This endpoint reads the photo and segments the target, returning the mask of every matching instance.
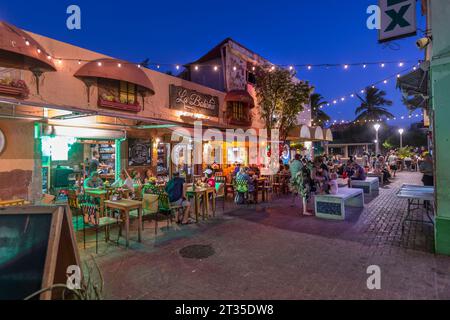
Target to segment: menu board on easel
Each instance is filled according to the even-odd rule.
[[[66,283],[66,277],[67,267],[73,265],[81,266],[76,244],[70,211],[68,207],[47,206],[23,206],[4,208],[0,209],[0,269],[0,300],[21,300],[42,289],[48,288],[57,283]],[[60,289],[46,291],[35,297],[45,300],[59,298],[61,293]]]
[[[128,156],[129,166],[140,166],[151,165],[151,140],[141,139],[128,139],[128,146],[129,152]]]

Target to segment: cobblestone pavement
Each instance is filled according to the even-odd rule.
[[[431,226],[407,222],[402,233],[402,219],[406,213],[406,200],[397,199],[395,193],[402,183],[420,183],[420,175],[416,173],[401,172],[391,184],[381,189],[377,198],[367,199],[364,210],[351,210],[347,221],[330,221],[309,217],[299,216],[300,209],[299,200],[293,208],[290,197],[275,199],[264,205],[253,205],[236,208],[227,203],[227,212],[205,222],[198,224],[181,227],[176,226],[166,231],[164,227],[155,240],[151,221],[147,222],[142,244],[132,241],[129,249],[124,249],[122,239],[120,246],[102,243],[99,254],[95,256],[105,278],[105,297],[111,299],[450,299],[450,257],[433,254],[433,230]],[[189,245],[206,245],[212,247],[214,254],[204,259],[183,258],[178,251]],[[369,265],[378,265],[381,269],[381,290],[368,290],[366,283],[368,275],[366,271]],[[93,251],[93,245],[91,241],[87,250],[80,249],[84,260]],[[135,228],[132,232],[132,240],[136,238]],[[118,234],[113,230],[113,237]]]

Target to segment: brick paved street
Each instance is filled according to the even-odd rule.
[[[396,199],[395,192],[402,183],[420,183],[420,175],[416,173],[401,172],[391,184],[381,189],[379,196],[373,199],[366,199],[365,210],[351,210],[346,222],[321,220],[314,217],[301,217],[299,203],[293,208],[289,197],[273,200],[269,204],[239,207],[206,222],[181,228],[177,226],[168,231],[162,230],[155,241],[151,222],[147,222],[143,243],[131,242],[131,247],[127,250],[122,246],[101,243],[99,254],[95,257],[102,270],[106,285],[105,297],[123,299],[340,299],[450,299],[450,258],[433,254],[433,227],[417,223],[407,223],[402,233],[402,218],[406,213],[406,200]],[[179,251],[184,247],[194,244],[211,246],[215,252],[212,256],[201,260],[180,257]],[[366,286],[366,267],[374,264],[380,266],[382,275],[381,290],[368,290]],[[92,242],[87,250],[80,249],[83,259],[94,250]],[[131,238],[136,239],[135,223]]]

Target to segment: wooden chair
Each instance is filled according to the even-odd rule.
[[[215,183],[216,193],[215,198],[217,202],[217,199],[222,199],[222,201],[223,213],[225,210],[225,204],[226,200],[225,189],[225,182],[217,182],[217,178],[216,181],[216,185]],[[215,216],[215,211],[214,214]]]
[[[157,232],[157,219],[158,211],[159,195],[157,194],[152,194],[148,193],[150,194],[143,194],[142,205],[142,228],[144,229],[145,224],[145,220],[150,219],[151,221],[151,219],[155,220],[155,236]],[[131,217],[135,218],[138,218],[138,213],[137,211],[134,211],[130,212],[130,219]]]
[[[82,211],[80,206],[79,199],[77,192],[75,189],[69,189],[68,192],[68,204],[71,210],[73,217],[75,217],[76,221],[76,230],[79,230],[79,216],[83,215],[82,214]]]
[[[169,226],[172,222],[173,217],[175,216],[176,218],[176,212],[182,210],[183,210],[183,206],[179,205],[175,206],[171,204],[169,200],[169,196],[166,192],[162,192],[159,196],[158,201],[158,214],[161,213],[167,218],[167,229],[169,229]],[[157,228],[158,220],[156,215],[155,224],[155,235],[157,232]]]
[[[119,216],[115,217],[111,216],[106,212],[104,213],[100,213],[99,206],[94,203],[89,202],[85,202],[80,205],[83,215],[83,241],[84,249],[86,249],[86,226],[90,227],[94,229],[96,233],[96,253],[98,253],[98,234],[100,229],[105,228],[105,242],[109,242],[109,230],[110,226],[115,225],[120,225],[122,221],[120,220]]]

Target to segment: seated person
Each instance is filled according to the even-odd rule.
[[[352,168],[354,173],[353,174],[350,178],[352,180],[366,180],[366,174],[365,169],[356,162],[352,162],[351,165]]]
[[[125,169],[121,171],[119,179],[114,182],[111,186],[111,187],[116,188],[124,188],[134,191],[134,187],[132,178],[130,176],[126,170]]]
[[[134,185],[141,186],[142,186],[142,184],[140,172],[139,172],[136,170],[132,170],[130,175],[132,179]]]
[[[330,179],[328,183],[328,188],[327,192],[328,194],[332,194],[334,195],[338,193],[338,184],[337,180],[338,176],[337,173],[333,172],[330,175]]]
[[[210,169],[206,169],[204,172],[205,175],[204,180],[203,182],[207,184],[210,187],[215,187],[215,179],[213,175],[213,171]]]
[[[165,190],[168,194],[169,198],[169,202],[170,202],[172,206],[182,206],[183,211],[181,218],[178,212],[177,214],[177,222],[183,224],[189,224],[194,222],[190,217],[190,202],[186,198],[184,194],[185,192],[184,186],[185,182],[185,179],[180,177],[179,172],[175,172],[172,179],[167,183]]]
[[[91,172],[91,173],[89,178],[85,179],[83,186],[85,190],[94,189],[98,189],[103,187],[103,182],[98,173],[98,172],[95,171]]]
[[[155,182],[156,180],[156,179],[151,170],[149,169],[145,171],[145,176],[143,181],[145,185],[146,184],[151,182]]]

